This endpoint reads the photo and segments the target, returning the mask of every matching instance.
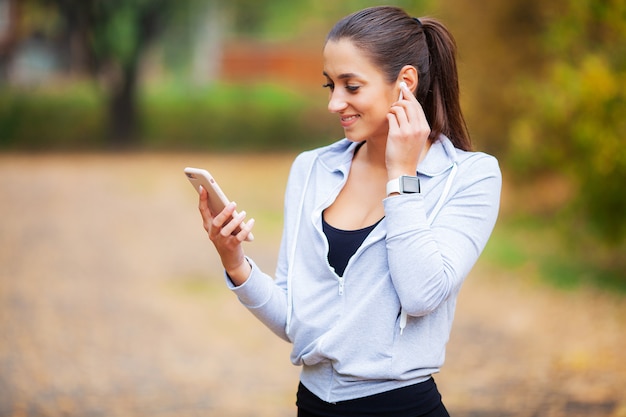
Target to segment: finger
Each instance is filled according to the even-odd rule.
[[[399,126],[397,118],[395,114],[390,111],[387,115],[387,117],[389,125],[389,130],[390,134],[392,134],[397,131],[399,130]]]
[[[241,229],[241,231],[237,234],[237,238],[241,241],[253,241],[254,237],[251,231],[254,226],[255,222],[255,218],[253,218],[242,224]]]
[[[402,126],[406,126],[407,123],[409,123],[409,120],[405,106],[406,104],[401,103],[391,107],[389,112],[395,117],[398,128],[402,128]]]
[[[208,211],[208,192],[203,188],[205,187],[200,186],[199,189],[199,209],[201,213]]]
[[[421,119],[421,117],[425,117],[423,110],[419,102],[416,97],[406,84],[401,83],[400,87],[402,94],[402,99],[393,105],[402,106],[405,110],[407,112],[408,120],[412,121],[417,119]]]
[[[232,216],[235,211],[236,203],[230,202],[218,215],[209,219],[208,224],[205,228],[209,233],[209,238],[215,238],[220,232],[223,226],[228,223]]]
[[[416,97],[406,84],[401,83],[400,87],[402,91],[402,99],[404,100],[413,101],[417,101]]]
[[[409,101],[404,101],[400,103],[395,107],[401,107],[404,111],[404,115],[408,123],[413,125],[416,127],[422,125],[428,125],[425,113],[420,103],[415,99],[413,102]]]
[[[229,221],[231,217],[235,214],[236,202],[229,202],[224,208],[224,209],[213,218],[213,226],[220,227]]]
[[[225,237],[232,235],[238,227],[241,227],[246,215],[246,211],[243,211],[233,216],[231,220],[226,223],[221,229],[219,233]]]
[[[206,231],[210,233],[211,225],[213,218],[212,214],[208,206],[208,192],[204,188],[200,186],[199,193],[199,203],[198,207],[203,221],[203,226]]]

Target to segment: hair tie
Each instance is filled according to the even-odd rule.
[[[417,22],[420,28],[423,28],[422,22],[419,19],[415,17],[413,17],[413,20]]]

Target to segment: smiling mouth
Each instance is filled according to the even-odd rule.
[[[355,120],[360,117],[357,115],[353,115],[349,116],[342,116],[340,119],[342,123],[349,123]]]

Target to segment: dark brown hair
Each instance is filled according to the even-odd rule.
[[[422,106],[431,129],[430,140],[434,140],[442,133],[448,137],[458,149],[471,150],[471,139],[460,107],[458,77],[456,63],[456,44],[450,32],[437,20],[430,18],[414,19],[400,8],[388,6],[380,6],[365,9],[352,14],[340,20],[328,34],[326,42],[347,39],[368,56],[374,65],[381,69],[389,83],[395,82],[402,68],[407,65],[412,65],[417,69],[419,78],[416,96]]]

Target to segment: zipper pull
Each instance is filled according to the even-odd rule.
[[[339,295],[343,295],[344,291],[344,279],[343,277],[339,277],[338,279],[339,285],[339,292],[338,290]]]

